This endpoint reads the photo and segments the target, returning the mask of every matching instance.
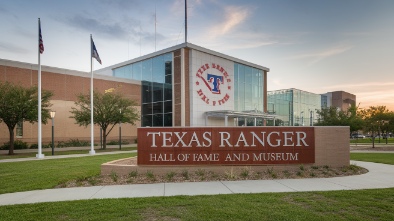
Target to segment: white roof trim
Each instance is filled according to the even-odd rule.
[[[237,58],[220,53],[209,49],[205,48],[189,43],[183,43],[178,45],[155,52],[139,57],[126,61],[113,65],[109,66],[105,68],[96,70],[98,73],[103,72],[124,66],[144,60],[164,54],[169,53],[182,48],[188,48],[206,53],[232,61],[259,69],[269,72],[270,69],[266,67],[248,62]]]

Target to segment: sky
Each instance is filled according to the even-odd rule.
[[[188,0],[187,40],[191,43],[206,48],[269,68],[268,79],[268,90],[274,90],[294,88],[318,94],[334,91],[345,91],[356,95],[360,108],[382,105],[394,111],[394,1],[390,0]],[[38,18],[40,18],[45,51],[41,56],[41,65],[90,72],[90,35],[91,33],[103,64],[94,63],[94,69],[99,69],[176,45],[185,42],[185,29],[184,0],[0,0],[0,59],[32,63],[38,63],[37,41],[38,31]]]

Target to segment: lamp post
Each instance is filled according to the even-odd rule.
[[[57,111],[50,111],[50,116],[52,120],[52,155],[54,155],[54,120],[56,112]]]
[[[304,111],[301,111],[301,123],[303,127],[304,125]]]
[[[121,119],[119,122],[119,148],[121,151]],[[121,115],[122,111],[121,113],[121,109],[119,109],[120,115]]]

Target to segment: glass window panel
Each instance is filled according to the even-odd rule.
[[[248,84],[252,84],[253,80],[252,68],[251,67],[245,66],[245,82]]]
[[[147,59],[149,60],[142,61],[142,80],[151,82],[152,80],[152,59]]]
[[[166,61],[165,64],[165,83],[170,84],[172,84],[172,62],[170,61]]]
[[[238,80],[239,84],[244,83],[245,81],[245,66],[241,65],[239,65],[238,70]]]
[[[162,54],[164,62],[170,61],[171,63],[172,61],[172,53],[168,53],[163,55]]]
[[[164,100],[172,100],[172,85],[168,84],[165,84],[163,85],[164,89]]]
[[[164,104],[164,113],[167,113],[172,112],[172,101],[165,101]]]
[[[152,78],[153,82],[164,83],[165,75],[165,65],[163,60],[163,56],[157,56],[159,57],[154,57],[152,60]]]
[[[163,101],[163,84],[159,83],[152,83],[153,87],[153,93],[152,91],[153,98],[153,102]]]
[[[162,113],[163,113],[163,102],[154,102],[156,103],[152,103],[153,113],[153,114]]]
[[[152,125],[152,115],[145,115],[143,116],[142,117],[142,126],[145,127],[151,127]]]
[[[148,103],[146,104],[142,104],[142,115],[145,115],[152,114],[152,108],[153,110],[152,103]]]
[[[141,79],[142,81],[141,74],[142,70],[142,66],[141,62],[139,62],[132,65],[132,79],[140,81]]]
[[[141,86],[142,94],[141,92],[143,100],[142,102],[145,103],[152,102],[152,93],[153,89],[152,84],[153,83],[144,81],[142,83],[142,88]]]
[[[163,126],[167,127],[171,127],[172,125],[172,113],[167,113],[169,114],[164,114],[164,124]]]
[[[163,126],[163,114],[155,114],[154,113],[153,118],[152,126],[156,126],[161,127]]]

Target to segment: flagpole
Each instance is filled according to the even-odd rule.
[[[89,152],[90,155],[94,155],[95,154],[94,145],[94,129],[93,106],[94,108],[93,103],[93,60],[92,54],[93,56],[93,44],[92,35],[90,35],[91,52],[90,52],[91,70],[90,95],[91,102],[90,106],[91,112],[91,149]]]
[[[40,18],[38,18],[38,29],[39,27],[38,36],[38,48],[37,46],[38,52],[38,154],[36,154],[36,158],[44,158],[44,154],[42,154],[42,122],[41,117],[42,119],[41,111],[42,107],[41,106],[41,73],[40,50]]]

